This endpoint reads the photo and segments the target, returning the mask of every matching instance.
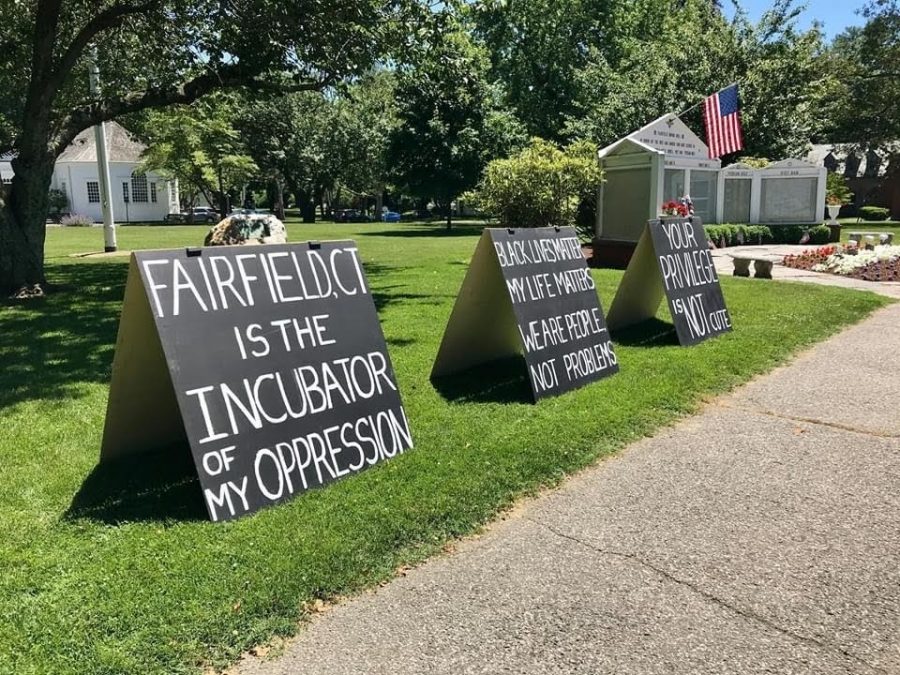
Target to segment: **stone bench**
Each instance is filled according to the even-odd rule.
[[[733,276],[750,277],[750,263],[754,263],[755,278],[772,279],[773,261],[767,258],[748,256],[741,256],[731,255],[734,266]]]
[[[867,232],[855,231],[849,233],[849,241],[856,242],[858,246],[862,243],[863,239],[871,237],[873,242],[877,239],[881,245],[890,245],[893,241],[893,233],[889,232]]]

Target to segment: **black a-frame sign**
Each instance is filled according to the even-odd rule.
[[[690,346],[715,336],[732,330],[731,319],[725,304],[717,273],[702,223],[698,217],[683,218],[668,217],[649,221],[645,227],[610,307],[608,325],[614,330],[647,320],[655,316],[663,297],[667,298],[669,308],[680,344]]]
[[[356,245],[351,241],[140,252],[132,254],[116,348],[101,454],[101,462],[180,444],[190,449],[211,520],[231,520],[375,465],[412,447],[412,440],[399,389]]]
[[[534,400],[564,393],[617,372],[618,365],[595,286],[574,228],[499,229],[489,228],[482,233],[448,323],[432,371],[432,377],[438,377],[511,356],[524,355]]]

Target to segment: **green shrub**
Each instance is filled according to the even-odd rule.
[[[890,214],[889,209],[875,206],[864,206],[859,209],[859,214],[864,220],[871,221],[883,221],[888,219]]]
[[[71,214],[61,218],[60,224],[65,227],[89,227],[95,223],[91,217],[79,214]]]
[[[853,194],[849,188],[846,178],[840,174],[829,172],[826,177],[826,203],[830,205],[843,205],[852,202]]]
[[[769,227],[762,225],[734,224],[722,224],[720,225],[709,225],[705,226],[708,239],[718,247],[723,245],[728,246],[768,244],[773,242],[772,232]]]
[[[528,147],[508,158],[493,160],[486,167],[481,181],[474,192],[470,194],[479,210],[498,219],[502,226],[518,228],[552,226],[574,226],[582,198],[592,198],[602,179],[602,173],[596,158],[596,149],[593,144],[582,141],[561,149],[546,140],[535,138]],[[579,234],[590,235],[592,227]]]
[[[830,231],[828,227],[822,224],[816,225],[801,225],[772,225],[773,243],[778,244],[799,244],[805,234],[809,233],[809,244],[814,245],[825,244],[829,243],[830,235]]]
[[[772,225],[722,224],[705,226],[707,238],[718,247],[726,246],[776,244],[798,244],[808,231],[810,237],[809,243],[813,245],[829,243],[830,231],[826,225]]]
[[[68,199],[66,193],[58,189],[50,188],[48,198],[48,216],[55,222],[59,222],[62,215],[69,207]]]

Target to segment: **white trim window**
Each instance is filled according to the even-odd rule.
[[[150,199],[151,203],[157,203],[158,199],[157,194],[157,182],[153,182],[149,184],[150,194]]]
[[[132,196],[132,201],[135,203],[146,203],[149,201],[148,194],[148,183],[146,174],[142,174],[134,173],[131,178]]]
[[[88,203],[100,203],[100,190],[98,181],[86,181],[86,187]]]

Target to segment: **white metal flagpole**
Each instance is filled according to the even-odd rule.
[[[101,205],[103,217],[104,241],[104,252],[113,252],[117,251],[116,235],[112,201],[111,184],[107,151],[105,131],[105,123],[101,122],[94,127]],[[99,81],[100,75],[97,63],[97,54],[95,47],[91,52],[89,78],[91,95],[99,95]]]

